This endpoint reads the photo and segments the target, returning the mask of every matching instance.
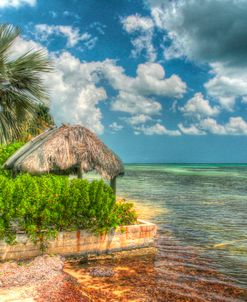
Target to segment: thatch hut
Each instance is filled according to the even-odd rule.
[[[26,144],[7,160],[4,166],[7,169],[11,169],[15,174],[22,171],[35,175],[48,173],[63,174],[67,175],[77,173],[79,178],[85,173],[95,170],[105,179],[110,180],[112,188],[116,193],[116,177],[124,174],[124,168],[122,163],[118,156],[111,151],[103,142],[98,139],[96,135],[86,128],[79,125],[73,126],[63,125],[58,128],[53,128],[48,130],[36,137]]]

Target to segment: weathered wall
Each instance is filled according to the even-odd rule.
[[[98,236],[86,231],[60,232],[55,240],[49,242],[48,250],[45,252],[52,254],[58,254],[66,256],[79,255],[84,255],[101,254],[138,248],[152,246],[157,229],[156,225],[151,223],[139,220],[140,224],[120,227],[115,230],[108,233],[106,235]],[[17,239],[17,244],[13,245],[7,245],[4,241],[0,241],[0,260],[16,260],[32,258],[41,254],[40,248],[29,240],[25,234],[18,234]]]

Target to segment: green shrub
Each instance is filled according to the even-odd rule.
[[[15,209],[13,201],[14,184],[12,180],[7,178],[4,176],[0,176],[0,238],[5,239],[6,242],[11,243],[15,238],[15,234],[14,234],[12,225],[15,221]]]
[[[117,224],[120,225],[128,225],[135,224],[137,221],[137,214],[134,208],[134,205],[132,204],[134,203],[121,201],[116,203],[115,206],[114,212],[117,219]]]
[[[18,149],[24,145],[24,143],[22,142],[16,142],[6,145],[0,145],[0,175],[8,176],[9,177],[11,176],[11,172],[3,169],[2,166],[10,156],[14,154]]]
[[[41,241],[42,248],[47,239],[54,237],[59,229],[59,223],[61,214],[63,210],[63,206],[60,202],[61,191],[67,187],[69,181],[66,177],[57,179],[51,176],[33,177],[27,174],[18,176],[15,180],[15,191],[13,195],[13,202],[16,207],[16,217],[18,222],[18,226],[26,232],[33,241]]]
[[[101,181],[96,181],[90,182],[84,179],[76,179],[70,180],[65,176],[54,176],[50,175],[42,176],[32,176],[28,174],[24,174],[12,179],[0,175],[0,238],[9,242],[14,240],[17,229],[25,231],[30,238],[35,242],[39,241],[41,244],[41,248],[45,248],[47,240],[54,237],[58,231],[65,230],[88,229],[98,233],[104,233],[119,225],[136,223],[136,214],[131,203],[116,203],[114,195],[110,186]]]

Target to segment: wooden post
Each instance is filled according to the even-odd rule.
[[[79,166],[78,171],[78,178],[81,179],[83,178],[83,175],[82,170]]]
[[[17,176],[17,171],[12,170],[11,172],[12,174],[12,178],[16,178]]]
[[[112,180],[111,178],[110,185],[111,187],[115,196],[116,196],[116,178],[115,176]]]

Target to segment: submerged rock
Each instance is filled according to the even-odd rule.
[[[111,268],[103,267],[95,267],[90,270],[90,275],[94,277],[111,277],[115,274],[113,270]]]

